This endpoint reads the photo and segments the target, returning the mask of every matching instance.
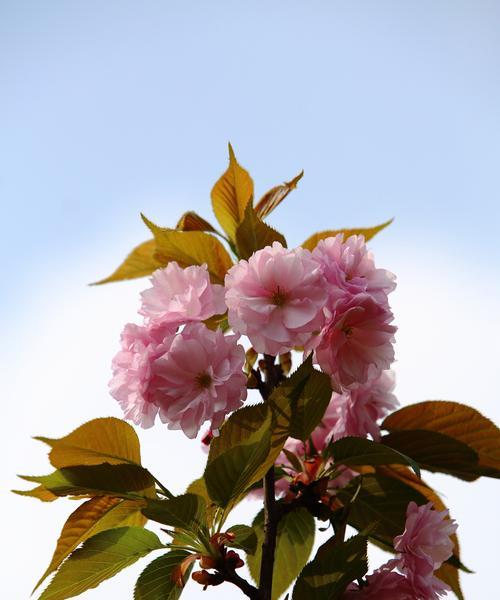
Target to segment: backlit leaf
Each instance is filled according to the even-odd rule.
[[[229,144],[229,167],[216,183],[211,192],[211,197],[213,210],[220,224],[231,240],[235,241],[236,231],[238,226],[243,220],[247,205],[252,202],[253,196],[253,182],[247,171],[239,165],[234,154],[231,144]]]
[[[174,579],[173,574],[174,569],[189,555],[185,551],[175,550],[157,558],[146,567],[139,577],[136,583],[134,593],[134,600],[178,600],[183,590],[183,588],[177,586]]]
[[[409,465],[415,472],[420,477],[420,472],[418,464],[412,459],[389,447],[379,443],[366,439],[358,437],[345,437],[333,442],[332,440],[326,449],[327,454],[333,458],[336,463],[348,466],[370,465],[399,464]]]
[[[313,547],[315,531],[315,523],[314,518],[304,507],[290,512],[283,517],[278,526],[272,589],[272,599],[276,600],[285,592],[299,574],[309,558]],[[262,553],[262,543],[264,539],[264,519],[263,510],[254,518],[253,527],[257,536],[257,550],[255,554],[247,557],[247,563],[251,574],[254,581],[259,582]]]
[[[255,208],[258,217],[263,219],[275,209],[286,197],[291,191],[295,189],[300,179],[303,177],[304,171],[302,171],[290,181],[272,188],[260,199]]]
[[[200,496],[191,493],[187,493],[167,500],[148,500],[146,506],[142,511],[146,517],[159,523],[173,527],[196,531],[201,526],[206,524],[206,504],[204,499]]]
[[[92,285],[98,285],[118,281],[137,278],[149,275],[162,266],[156,255],[156,244],[154,240],[149,240],[142,243],[132,250],[120,266],[109,276]]]
[[[143,496],[150,495],[154,484],[151,474],[145,469],[137,465],[125,464],[112,465],[106,463],[98,465],[66,467],[55,471],[51,475],[41,476],[20,476],[25,480],[41,484],[48,490],[57,496],[80,495],[118,495],[126,497],[128,492]]]
[[[497,426],[476,410],[468,406],[454,402],[444,401],[427,401],[405,407],[391,414],[384,420],[382,427],[391,432],[413,430],[417,429],[436,432],[447,436],[467,445],[477,453],[481,470],[480,474],[495,477],[500,476],[500,431]]]
[[[154,550],[164,548],[164,546],[153,532],[138,527],[123,527],[104,531],[90,538],[65,561],[57,572],[49,585],[41,595],[40,600],[64,600],[78,595],[92,588],[96,587],[103,581],[115,575],[124,568],[132,564],[142,557]]]
[[[186,211],[180,218],[175,228],[182,231],[204,231],[214,233],[216,233],[216,229],[207,221],[202,217],[193,211]]]
[[[344,234],[344,239],[352,235],[364,235],[365,241],[369,240],[392,223],[394,219],[391,219],[375,227],[331,230],[327,230],[316,233],[309,237],[301,246],[312,251],[316,246],[320,240],[335,236],[338,234]]]
[[[257,215],[251,203],[249,203],[246,208],[243,219],[236,229],[235,236],[236,248],[240,259],[248,259],[254,252],[272,244],[276,241],[280,243],[283,247],[287,246],[286,241],[283,235],[262,221]]]
[[[145,503],[142,499],[137,501],[125,500],[114,497],[103,496],[93,498],[80,505],[69,517],[63,527],[52,559],[47,569],[35,587],[36,590],[44,579],[52,572],[58,568],[65,558],[87,539],[100,532],[117,527],[130,526],[143,526],[146,521],[140,510]]]
[[[362,535],[358,535],[338,544],[336,539],[332,538],[320,547],[314,559],[304,567],[294,588],[292,600],[336,600],[342,597],[344,591],[351,582],[364,576],[368,570],[367,555],[367,538]]]
[[[248,554],[255,554],[258,542],[256,534],[253,528],[242,524],[234,525],[227,530],[228,533],[234,534],[235,538],[233,542],[227,542],[227,545],[244,550]]]
[[[231,258],[221,242],[212,235],[201,231],[182,231],[159,227],[143,216],[143,220],[155,237],[158,258],[164,266],[174,260],[182,267],[206,264],[212,281],[219,284],[223,283],[226,272],[233,264]]]
[[[408,455],[418,462],[422,468],[433,472],[447,473],[468,481],[476,479],[481,472],[479,465],[479,458],[476,452],[465,443],[437,432],[416,429],[418,430],[398,431],[392,432],[382,438],[382,443]]]
[[[12,492],[18,495],[32,497],[36,498],[44,502],[51,502],[57,499],[59,497],[54,494],[48,490],[42,485],[39,485],[30,490],[12,490]]]
[[[104,463],[115,464],[140,464],[141,460],[139,439],[133,427],[122,420],[112,417],[95,419],[82,425],[63,438],[55,439],[40,437],[35,438],[49,445],[52,449],[49,454],[49,458],[53,467],[60,468],[77,465],[95,465]]]

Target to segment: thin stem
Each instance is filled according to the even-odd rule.
[[[234,570],[229,570],[219,571],[224,578],[224,580],[233,584],[241,590],[246,596],[252,600],[260,600],[259,590],[237,574]]]

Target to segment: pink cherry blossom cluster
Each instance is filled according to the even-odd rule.
[[[454,544],[450,536],[456,532],[457,524],[449,518],[448,510],[436,511],[431,502],[418,507],[413,501],[408,506],[404,533],[394,538],[394,547],[397,552],[396,558],[392,559],[366,578],[367,585],[351,584],[343,596],[344,600],[403,600],[437,600],[448,592],[451,588],[433,574],[452,554]]]
[[[140,312],[144,317],[144,324],[140,326],[131,324],[126,325],[121,337],[121,350],[113,360],[113,377],[110,383],[111,394],[120,403],[126,418],[144,427],[151,427],[157,415],[171,429],[181,429],[189,438],[195,438],[204,421],[210,421],[212,430],[220,427],[226,414],[240,407],[246,396],[246,377],[242,370],[245,359],[244,348],[237,343],[238,335],[226,335],[220,330],[212,331],[201,321],[225,312],[224,287],[210,282],[206,266],[191,266],[183,269],[172,261],[166,268],[157,270],[151,278],[152,287],[143,292]]]
[[[394,276],[386,270],[377,269],[362,236],[351,236],[345,242],[340,235],[320,241],[312,253],[302,248],[288,250],[277,243],[256,252],[247,260],[241,260],[228,271],[224,286],[211,284],[206,265],[181,268],[175,261],[154,273],[151,279],[152,286],[141,294],[142,304],[139,313],[145,318],[142,326],[127,324],[121,338],[122,348],[113,361],[113,378],[110,384],[111,394],[118,400],[126,417],[145,427],[151,427],[157,416],[172,429],[182,429],[188,437],[195,437],[204,421],[210,421],[212,429],[218,429],[227,414],[240,406],[246,397],[246,380],[243,372],[244,352],[238,341],[240,335],[246,335],[257,353],[275,355],[302,348],[307,353],[313,352],[314,361],[331,377],[334,393],[324,421],[333,420],[327,434],[334,437],[369,434],[376,440],[378,435],[376,420],[396,404],[389,390],[391,377],[384,373],[394,359],[392,315],[387,296],[395,287]],[[224,335],[221,330],[212,331],[202,322],[217,314],[225,314],[235,335]]]
[[[314,359],[323,371],[331,376],[333,388],[338,392],[365,384],[390,367],[394,359],[393,341],[396,328],[391,324],[393,317],[388,301],[388,295],[395,287],[395,277],[388,271],[376,268],[372,253],[367,250],[363,236],[352,235],[345,242],[342,234],[320,241],[312,253],[302,248],[288,250],[276,242],[235,265],[226,276],[226,300],[229,323],[236,332],[247,335],[256,352],[275,355],[302,347],[308,352],[314,352]]]

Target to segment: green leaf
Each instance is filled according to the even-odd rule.
[[[345,239],[352,235],[363,235],[366,241],[368,241],[381,231],[390,225],[393,221],[393,218],[380,225],[368,228],[341,229],[333,230],[327,230],[316,233],[309,237],[301,246],[312,251],[316,246],[320,240],[335,236],[338,234],[343,234]]]
[[[109,276],[91,285],[99,285],[111,282],[133,279],[149,275],[162,266],[162,264],[156,256],[156,244],[154,240],[148,240],[135,247],[118,268]]]
[[[63,438],[55,439],[40,437],[34,438],[50,445],[52,449],[49,454],[50,463],[56,468],[61,468],[79,465],[96,465],[104,463],[115,464],[126,463],[140,465],[141,460],[139,439],[134,429],[125,421],[112,417],[94,419],[82,425]]]
[[[192,493],[187,493],[167,500],[147,500],[147,506],[142,509],[143,514],[148,518],[157,522],[177,528],[196,531],[201,526],[206,524],[206,505],[205,501],[202,497]]]
[[[333,458],[336,463],[348,466],[371,465],[369,466],[395,464],[409,465],[420,478],[420,470],[418,465],[415,461],[394,449],[383,444],[359,437],[345,437],[335,441],[331,442],[326,449],[327,455]]]
[[[361,578],[366,574],[368,568],[367,557],[367,538],[363,535],[357,535],[342,543],[337,543],[336,539],[332,538],[320,547],[314,559],[304,567],[294,587],[292,600],[336,600],[341,598],[347,586],[356,579]]]
[[[173,570],[188,556],[187,552],[176,550],[168,553],[155,559],[146,567],[137,580],[134,591],[134,600],[178,600],[184,588],[178,587],[173,578]]]
[[[247,205],[253,201],[253,182],[247,171],[238,164],[231,144],[229,144],[229,167],[216,183],[211,192],[212,205],[214,213],[222,227],[232,241],[235,241],[236,231],[238,226],[243,220]]]
[[[350,507],[348,518],[348,523],[360,531],[373,527],[370,536],[384,543],[392,548],[394,537],[404,532],[407,506],[410,501],[414,501],[418,505],[426,504],[427,500],[420,492],[397,479],[377,474],[358,476],[345,487],[338,490],[337,495],[344,504],[348,504],[355,497]]]
[[[299,180],[303,177],[304,171],[301,171],[297,176],[290,181],[272,188],[260,199],[255,208],[257,215],[260,219],[263,219],[271,213],[287,196],[291,191],[295,189]]]
[[[278,526],[272,589],[272,599],[276,600],[286,591],[298,575],[310,556],[314,542],[315,528],[314,518],[304,507],[287,513],[281,520]],[[264,539],[264,515],[262,510],[254,519],[253,526],[258,539],[257,552],[252,556],[248,556],[247,561],[249,569],[254,581],[259,582],[262,551],[262,543]]]
[[[223,284],[226,272],[233,264],[228,253],[220,241],[211,234],[200,231],[182,231],[159,227],[142,215],[143,220],[155,237],[158,258],[164,266],[175,260],[182,268],[194,265],[201,265],[206,264],[211,278],[214,283]]]
[[[77,548],[84,541],[102,531],[118,527],[129,526],[143,526],[146,521],[140,510],[144,501],[126,500],[114,497],[103,496],[93,498],[80,505],[70,516],[64,525],[51,561],[47,569],[38,582],[34,589],[36,590],[45,578],[52,572],[57,569],[67,556]]]
[[[206,486],[211,498],[221,506],[226,506],[231,502],[236,502],[239,498],[253,483],[262,478],[268,463],[271,449],[271,433],[272,415],[265,405],[247,406],[233,413],[221,429],[220,436],[212,440],[207,464],[204,475]]]
[[[478,454],[479,460],[478,467],[472,470],[471,477],[475,474],[489,476],[497,478],[500,476],[500,431],[498,427],[476,410],[471,407],[454,402],[444,401],[426,401],[405,407],[391,414],[384,420],[382,427],[390,432],[414,430],[420,430],[431,431],[445,435],[466,445]]]
[[[35,487],[30,490],[12,490],[12,492],[18,495],[36,498],[44,502],[51,502],[59,498],[43,486],[40,485]]]
[[[312,432],[319,424],[329,403],[332,392],[330,379],[327,375],[316,370],[312,364],[312,356],[310,356],[300,367],[273,392],[269,401],[273,409],[286,419],[289,413],[288,431],[291,437],[305,441],[309,438]]]
[[[45,488],[57,496],[78,495],[122,495],[127,496],[127,492],[133,492],[137,495],[150,494],[155,482],[150,473],[145,469],[137,465],[123,464],[112,465],[105,463],[100,465],[67,467],[56,471],[49,475],[43,476],[20,476],[26,480],[41,484]]]
[[[238,525],[234,525],[226,531],[235,535],[235,538],[233,542],[227,542],[227,545],[244,550],[248,554],[254,555],[257,547],[257,537],[253,528],[239,523]]]
[[[476,479],[478,474],[482,474],[482,469],[479,465],[479,458],[477,453],[465,443],[438,432],[422,430],[409,430],[407,431],[396,431],[385,436],[381,440],[385,445],[404,453],[416,460],[422,468],[434,472],[446,473],[468,481]]]
[[[286,248],[287,246],[284,236],[262,221],[257,215],[251,203],[249,203],[246,208],[242,222],[238,226],[235,233],[235,238],[236,246],[239,258],[244,259],[248,259],[254,252],[272,244],[276,241]]]
[[[123,527],[104,531],[90,538],[65,561],[41,596],[39,600],[64,600],[78,595],[92,588],[96,587],[103,581],[115,575],[124,568],[132,564],[142,557],[154,550],[164,548],[164,546],[153,532],[138,527]]]

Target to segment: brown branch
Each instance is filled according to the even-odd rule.
[[[237,574],[233,569],[227,569],[219,572],[224,578],[224,580],[233,584],[241,590],[246,596],[252,600],[260,600],[260,595],[259,590]]]
[[[274,466],[269,469],[264,479],[264,511],[265,515],[264,526],[264,541],[262,547],[261,567],[260,571],[259,588],[261,596],[261,600],[271,600],[272,594],[272,586],[278,522],[278,515],[276,511]]]

